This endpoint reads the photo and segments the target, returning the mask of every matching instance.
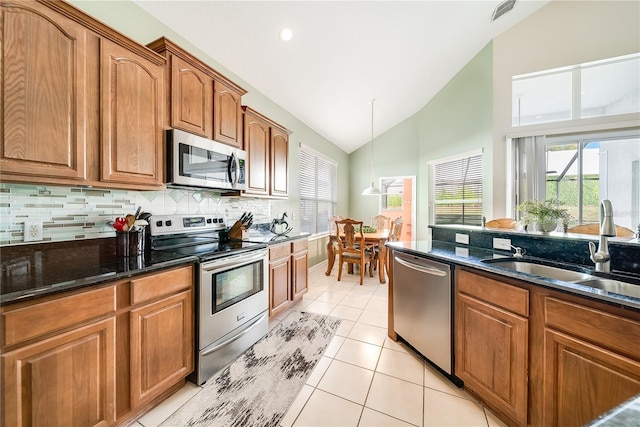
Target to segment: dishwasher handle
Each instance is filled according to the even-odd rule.
[[[404,266],[411,269],[428,274],[441,277],[445,277],[448,273],[444,271],[438,269],[425,267],[421,265],[409,262],[405,260],[401,259],[397,257],[394,257],[395,261]]]

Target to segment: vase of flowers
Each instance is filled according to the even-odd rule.
[[[522,214],[521,220],[525,227],[531,224],[535,223],[538,230],[547,233],[553,231],[557,228],[559,220],[563,220],[563,224],[568,222],[572,216],[563,208],[557,206],[561,203],[556,199],[549,199],[544,201],[534,200],[527,200],[519,205],[518,209]]]

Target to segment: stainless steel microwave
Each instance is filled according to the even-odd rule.
[[[246,181],[247,153],[242,150],[208,139],[176,129],[167,130],[167,185],[171,187],[187,187],[217,189],[246,190],[247,186]]]

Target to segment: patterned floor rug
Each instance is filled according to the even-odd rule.
[[[341,321],[337,318],[297,311],[293,311],[254,345],[208,381],[204,388],[160,425],[165,427],[206,426],[235,427],[244,426],[277,426],[321,357],[336,331]]]

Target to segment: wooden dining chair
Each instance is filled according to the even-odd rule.
[[[600,231],[600,225],[597,223],[591,223],[589,224],[582,224],[572,227],[567,230],[568,233],[573,233],[595,235],[599,235]],[[617,237],[629,237],[631,238],[636,237],[634,231],[628,228],[623,226],[615,225]]]
[[[390,226],[391,218],[383,215],[376,215],[378,216],[371,217],[371,227],[376,229],[379,232],[385,230],[389,230]]]
[[[364,275],[368,263],[370,267],[373,257],[372,255],[373,249],[372,245],[365,245],[365,241],[362,229],[363,227],[363,222],[347,218],[342,220],[335,221],[336,225],[336,237],[339,268],[338,271],[338,281],[341,280],[343,265],[345,262],[349,264],[360,266],[360,285],[363,285]],[[369,267],[369,274],[373,278],[373,271]]]
[[[516,229],[518,225],[516,220],[512,218],[500,218],[487,221],[485,225],[487,228],[502,229]]]
[[[403,217],[398,217],[391,222],[391,228],[389,232],[388,240],[389,242],[400,241],[401,235],[403,224]],[[389,271],[390,257],[388,250],[386,253],[386,258],[384,261],[388,272]]]

